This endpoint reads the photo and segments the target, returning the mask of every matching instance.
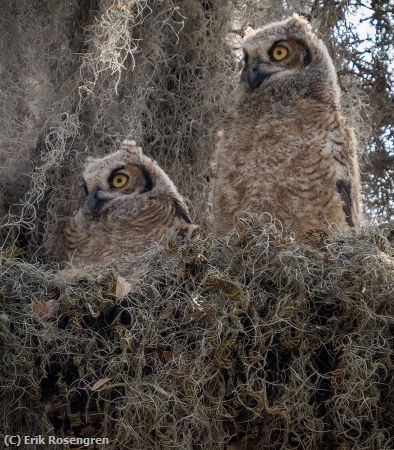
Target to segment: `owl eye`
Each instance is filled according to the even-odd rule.
[[[119,173],[115,173],[112,177],[110,181],[113,187],[118,189],[124,187],[127,183],[129,181],[129,177],[127,175]]]
[[[284,59],[288,54],[288,50],[286,47],[282,46],[276,46],[272,51],[272,58],[276,61],[280,61]]]

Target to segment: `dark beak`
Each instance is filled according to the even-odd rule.
[[[97,194],[99,193],[100,189],[99,187],[95,187],[89,194],[86,201],[87,201],[87,206],[92,215],[93,216],[97,216],[99,212],[106,200],[98,198]]]
[[[255,89],[259,87],[263,82],[265,79],[269,78],[270,74],[265,73],[261,70],[257,64],[255,64],[251,63],[247,70],[247,78],[249,85],[251,89]]]

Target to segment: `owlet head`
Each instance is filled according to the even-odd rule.
[[[84,185],[86,197],[86,205],[91,214],[95,216],[107,205],[112,201],[124,196],[142,195],[153,190],[157,179],[157,172],[155,169],[155,162],[143,154],[141,148],[136,145],[134,141],[125,140],[121,145],[120,149],[114,153],[99,159],[88,158],[86,167],[83,173]]]
[[[274,86],[278,91],[283,84],[284,90],[290,87],[294,90],[298,86],[302,87],[309,82],[317,81],[315,76],[311,76],[310,65],[313,69],[316,76],[316,68],[321,66],[325,61],[333,67],[324,45],[313,33],[309,24],[304,18],[295,14],[287,20],[271,24],[247,34],[244,43],[244,65],[241,77],[241,81],[247,85],[250,90],[263,90],[268,86]]]

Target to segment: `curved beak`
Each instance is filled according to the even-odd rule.
[[[102,207],[106,200],[98,197],[99,192],[101,191],[99,187],[96,187],[89,193],[86,202],[87,202],[87,206],[92,215],[93,216],[97,216],[97,215]]]
[[[271,74],[263,72],[259,66],[258,62],[254,62],[249,65],[247,72],[247,77],[248,83],[251,89],[255,89],[259,87],[263,82],[264,80],[268,79],[270,75]]]

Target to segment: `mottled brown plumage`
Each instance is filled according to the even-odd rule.
[[[126,256],[143,252],[149,247],[170,238],[189,236],[196,226],[192,224],[185,201],[165,172],[152,160],[143,154],[141,148],[136,146],[134,141],[124,141],[119,151],[100,159],[89,159],[83,175],[87,197],[85,203],[71,220],[66,232],[66,240],[70,261],[73,265],[115,263]]]
[[[225,118],[217,150],[217,177],[214,193],[214,206],[215,228],[220,233],[229,231],[233,226],[235,213],[242,211],[259,213],[267,212],[282,222],[283,226],[300,237],[312,229],[334,230],[356,225],[361,221],[359,172],[354,134],[347,124],[341,111],[339,89],[334,66],[325,46],[312,32],[308,22],[295,14],[285,21],[268,25],[247,36],[244,43],[245,62],[233,107]]]

